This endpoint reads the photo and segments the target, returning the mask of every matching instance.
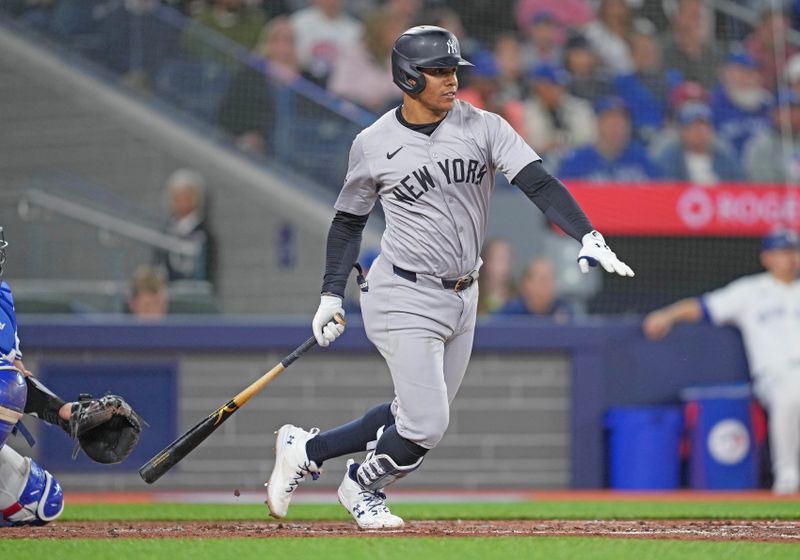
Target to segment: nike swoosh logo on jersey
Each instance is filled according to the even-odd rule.
[[[0,322],[0,330],[4,330],[4,329],[6,325],[5,323]]]
[[[392,159],[399,151],[403,149],[403,146],[402,146],[395,151],[391,153],[387,152],[386,156],[388,160],[389,159]]]

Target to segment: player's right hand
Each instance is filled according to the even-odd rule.
[[[343,303],[342,298],[332,295],[322,295],[319,307],[312,321],[312,330],[317,343],[322,347],[327,347],[344,332],[345,325],[334,321],[334,315],[337,314],[344,318],[345,313],[342,306]]]

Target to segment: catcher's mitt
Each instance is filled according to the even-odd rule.
[[[69,421],[61,421],[61,426],[72,438],[77,439],[73,457],[77,456],[78,450],[82,449],[88,457],[96,462],[107,464],[118,463],[126,459],[138,442],[143,421],[127,402],[121,396],[107,395],[95,400],[90,395],[82,394],[77,402],[73,404]]]

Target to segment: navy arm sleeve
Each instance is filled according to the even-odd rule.
[[[326,263],[322,289],[322,293],[332,294],[343,298],[348,278],[357,259],[359,254],[363,230],[367,222],[369,214],[361,216],[340,211],[337,212],[333,219],[328,235],[326,253]]]
[[[584,235],[594,229],[586,215],[561,181],[550,174],[543,166],[541,161],[537,160],[524,167],[514,178],[512,183],[523,191],[528,197],[545,215],[548,219],[557,225],[566,233],[580,242]]]

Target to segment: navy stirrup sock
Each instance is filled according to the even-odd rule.
[[[376,440],[378,430],[383,426],[385,431],[388,426],[394,425],[395,420],[390,408],[390,403],[384,403],[371,409],[361,417],[349,423],[324,432],[309,440],[306,445],[307,457],[319,467],[325,460],[341,456],[365,451],[369,443]]]

